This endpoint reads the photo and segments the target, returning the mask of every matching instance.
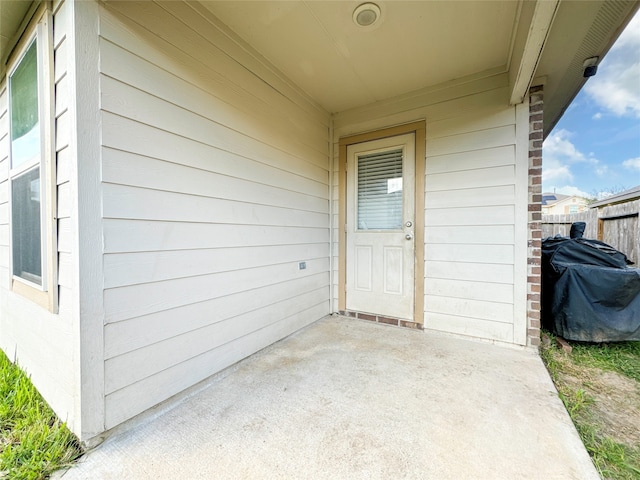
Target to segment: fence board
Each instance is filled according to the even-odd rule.
[[[633,216],[604,220],[603,231],[603,237],[602,241],[613,246],[627,255],[630,260],[637,264],[638,262],[638,215]]]
[[[569,214],[542,215],[542,234],[543,238],[559,235],[568,237],[572,223],[577,222],[586,222],[586,228],[584,236],[587,238],[597,238],[598,217],[596,209],[592,209],[584,212]]]

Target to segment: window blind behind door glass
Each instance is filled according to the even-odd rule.
[[[359,156],[357,163],[358,172],[357,177],[358,206],[357,217],[359,230],[396,230],[402,228],[403,209],[402,194],[402,173],[403,149],[394,150]]]

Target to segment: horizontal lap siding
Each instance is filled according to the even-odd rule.
[[[460,117],[427,123],[427,141],[425,215],[426,232],[434,228],[448,231],[448,236],[435,239],[427,234],[425,248],[425,327],[508,342],[513,341],[514,305],[514,272],[515,250],[513,235],[515,220],[515,108],[505,105],[498,108],[490,107],[479,113],[470,112]],[[471,235],[461,230],[470,228],[483,231],[484,238],[471,240]],[[443,280],[448,287],[443,291]]]
[[[9,218],[9,145],[6,83],[0,83],[0,312],[0,346],[12,360],[17,359],[19,365],[27,371],[35,385],[58,415],[76,432],[79,427],[79,413],[76,409],[76,389],[78,372],[74,356],[77,334],[73,329],[73,308],[75,284],[73,278],[75,257],[72,245],[73,203],[70,193],[72,161],[68,153],[70,138],[69,112],[71,95],[69,84],[70,62],[69,58],[71,5],[65,2],[56,2],[54,8],[53,37],[54,59],[54,109],[57,213],[58,223],[58,287],[59,314],[52,314],[28,300],[11,292]]]
[[[191,358],[179,364],[160,371],[153,375],[112,393],[107,396],[106,420],[108,425],[114,425],[131,416],[132,402],[139,408],[142,400],[152,398],[163,398],[167,395],[173,395],[193,385],[194,374],[210,371],[219,371],[243,359],[248,351],[257,351],[275,342],[288,335],[313,318],[319,318],[325,315],[328,307],[324,305],[318,305],[286,317],[279,315],[280,320],[274,324],[248,334],[242,338],[242,349],[238,349],[238,342],[229,342]],[[142,399],[137,401],[132,399]]]
[[[425,242],[425,328],[507,342],[514,342],[515,309],[520,305],[514,295],[514,285],[518,281],[516,264],[519,250],[527,246],[516,244],[516,224],[521,206],[516,205],[516,189],[525,187],[516,184],[516,108],[509,106],[505,77],[499,76],[466,84],[438,89],[336,115],[334,142],[341,137],[426,118]],[[334,143],[334,164],[337,169],[337,143]],[[332,223],[337,229],[337,217]],[[337,256],[337,244],[332,249]],[[334,270],[338,263],[334,257]]]
[[[65,300],[72,298],[71,292],[77,288],[73,279],[74,266],[77,259],[73,254],[72,244],[73,232],[71,226],[75,224],[72,218],[72,212],[74,208],[74,201],[72,197],[72,178],[74,170],[71,153],[70,110],[73,94],[71,87],[70,63],[73,44],[67,37],[67,33],[71,27],[72,10],[70,5],[60,9],[56,17],[54,36],[55,61],[54,65],[55,92],[56,164],[58,243],[58,280],[60,292],[59,301],[59,312],[71,312],[73,306]]]
[[[207,13],[194,4],[110,3],[101,9],[100,27],[104,260],[106,428],[111,428],[330,312],[330,276],[328,116],[227,38]],[[304,271],[298,268],[301,261],[307,262]]]

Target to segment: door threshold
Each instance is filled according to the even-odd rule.
[[[340,315],[345,317],[354,318],[390,325],[406,328],[422,330],[424,325],[409,320],[374,314],[347,310],[344,311],[339,311]]]

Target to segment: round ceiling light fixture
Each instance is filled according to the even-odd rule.
[[[381,12],[380,8],[376,4],[372,3],[363,3],[356,8],[353,13],[353,20],[355,24],[361,27],[369,27],[375,24],[379,20]]]

